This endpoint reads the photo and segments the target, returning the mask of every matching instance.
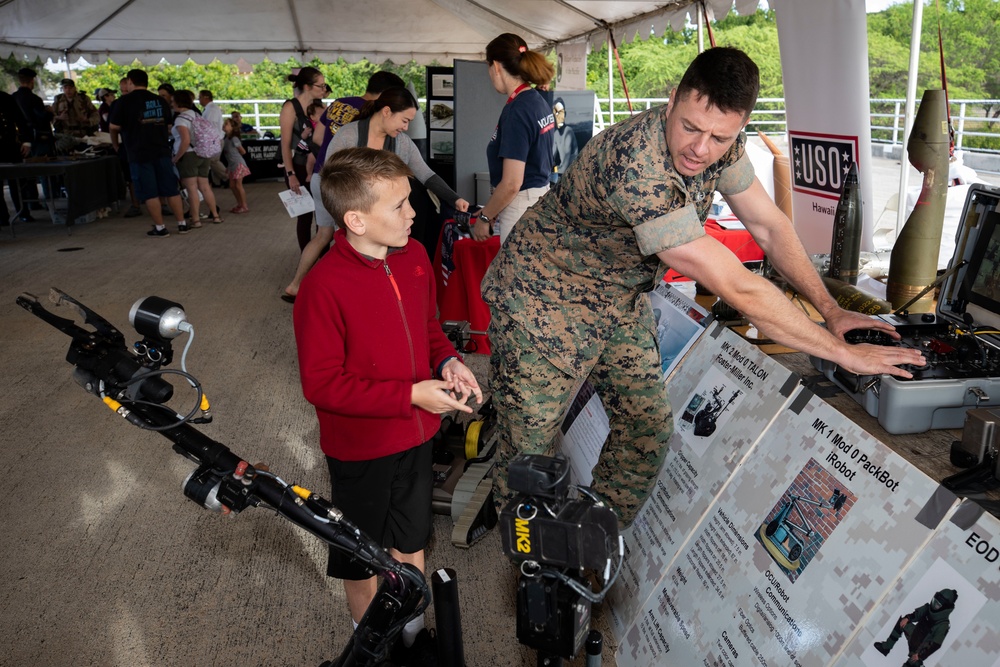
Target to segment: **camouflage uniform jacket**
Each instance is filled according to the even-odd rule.
[[[612,332],[624,322],[638,322],[656,334],[648,299],[639,296],[651,290],[665,271],[655,253],[696,240],[705,234],[703,227],[716,190],[724,194],[740,193],[751,185],[755,171],[744,151],[745,137],[742,133],[727,153],[699,175],[688,178],[676,173],[666,142],[666,107],[657,107],[611,127],[587,143],[558,184],[520,218],[483,280],[483,297],[496,314],[507,317],[523,330],[539,352],[564,373],[582,375],[600,355]]]
[[[89,99],[78,92],[72,99],[61,93],[55,97],[53,104],[53,112],[56,117],[66,112],[68,116],[66,120],[55,119],[53,124],[56,132],[82,137],[92,133],[99,127],[100,117],[98,111]]]

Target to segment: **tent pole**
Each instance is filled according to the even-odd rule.
[[[897,210],[896,233],[897,237],[905,221],[904,217],[906,212],[906,192],[908,184],[909,170],[907,145],[912,128],[914,114],[919,58],[923,3],[919,1],[913,3],[913,13],[909,64],[906,99],[904,117],[904,134],[901,155],[901,164]]]
[[[699,54],[704,52],[703,22],[703,12],[701,9],[701,4],[698,4],[698,11],[696,12],[697,18],[697,49]]]
[[[609,125],[614,125],[614,96],[613,91],[614,83],[612,59],[612,46],[609,31],[607,43],[608,56],[607,63],[607,68],[609,83]]]

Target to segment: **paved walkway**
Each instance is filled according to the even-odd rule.
[[[192,466],[172,452],[164,438],[135,430],[74,384],[65,357],[69,339],[14,304],[22,291],[44,297],[51,285],[63,289],[120,327],[129,342],[136,338],[126,318],[136,299],[155,294],[182,303],[198,332],[187,363],[208,391],[216,421],[202,430],[252,461],[266,461],[285,478],[326,494],[327,472],[318,451],[315,416],[299,387],[289,305],[278,298],[292,275],[298,255],[294,221],[286,215],[277,195],[283,183],[247,184],[250,212],[181,236],[148,238],[149,218],[124,219],[120,213],[70,230],[44,221],[19,225],[17,238],[0,228],[0,437],[5,470],[7,507],[0,561],[6,584],[0,592],[0,621],[7,638],[0,665],[87,663],[116,666],[223,664],[316,664],[337,654],[351,631],[341,587],[325,578],[325,549],[313,538],[267,512],[248,512],[224,521],[183,499],[178,487]],[[513,569],[501,552],[497,530],[468,551],[449,546],[451,518],[437,517],[428,570],[446,566],[458,572],[466,655],[470,665],[530,665],[536,660],[515,638]],[[898,167],[890,160],[876,161],[878,191],[892,193],[891,178],[898,179]],[[217,190],[222,211],[233,207],[231,194]],[[605,665],[613,665],[613,643],[606,633]],[[486,359],[472,354],[477,372],[485,377]],[[180,404],[189,400],[181,383],[174,382]],[[608,629],[599,607],[594,625]]]

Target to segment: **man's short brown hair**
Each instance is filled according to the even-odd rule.
[[[411,170],[395,153],[364,147],[355,147],[336,152],[325,163],[320,174],[322,203],[338,225],[343,226],[345,214],[349,211],[370,212],[378,200],[374,187],[377,182],[413,176]]]
[[[684,99],[691,91],[707,99],[708,104],[725,113],[740,112],[746,120],[754,109],[759,91],[759,69],[750,57],[738,49],[730,47],[713,47],[699,54],[690,64],[676,89],[676,99]]]

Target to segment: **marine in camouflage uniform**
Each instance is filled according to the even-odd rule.
[[[656,327],[647,295],[666,271],[655,253],[693,241],[705,234],[703,227],[715,190],[727,195],[742,192],[754,181],[754,170],[744,150],[745,136],[741,134],[721,159],[696,176],[684,177],[676,171],[666,141],[667,107],[657,107],[611,127],[589,142],[558,184],[519,220],[483,281],[483,298],[491,306],[492,388],[500,435],[497,493],[507,500],[506,465],[519,453],[552,455],[555,437],[576,389],[589,378],[609,414],[610,434],[594,470],[593,489],[609,501],[623,522],[629,523],[644,503],[659,472],[673,428],[671,410],[661,374]]]
[[[689,66],[666,107],[651,110],[607,130],[590,142],[557,185],[520,219],[484,280],[484,298],[492,307],[493,389],[500,430],[498,489],[502,499],[509,497],[505,478],[508,462],[518,452],[552,454],[553,440],[575,387],[589,377],[609,412],[611,431],[594,471],[594,487],[628,524],[643,504],[659,470],[672,429],[672,417],[659,370],[655,328],[647,296],[666,267],[660,261],[697,280],[751,320],[763,334],[784,345],[836,363],[855,374],[913,376],[897,364],[925,364],[920,351],[900,346],[848,345],[843,334],[854,329],[878,329],[898,338],[890,324],[841,309],[825,288],[790,223],[757,180],[745,152],[743,131],[759,93],[759,69],[743,51],[719,46],[699,54]],[[703,228],[714,190],[721,193],[781,274],[824,317],[826,328],[817,326],[771,282],[748,271],[724,245],[706,235]]]

